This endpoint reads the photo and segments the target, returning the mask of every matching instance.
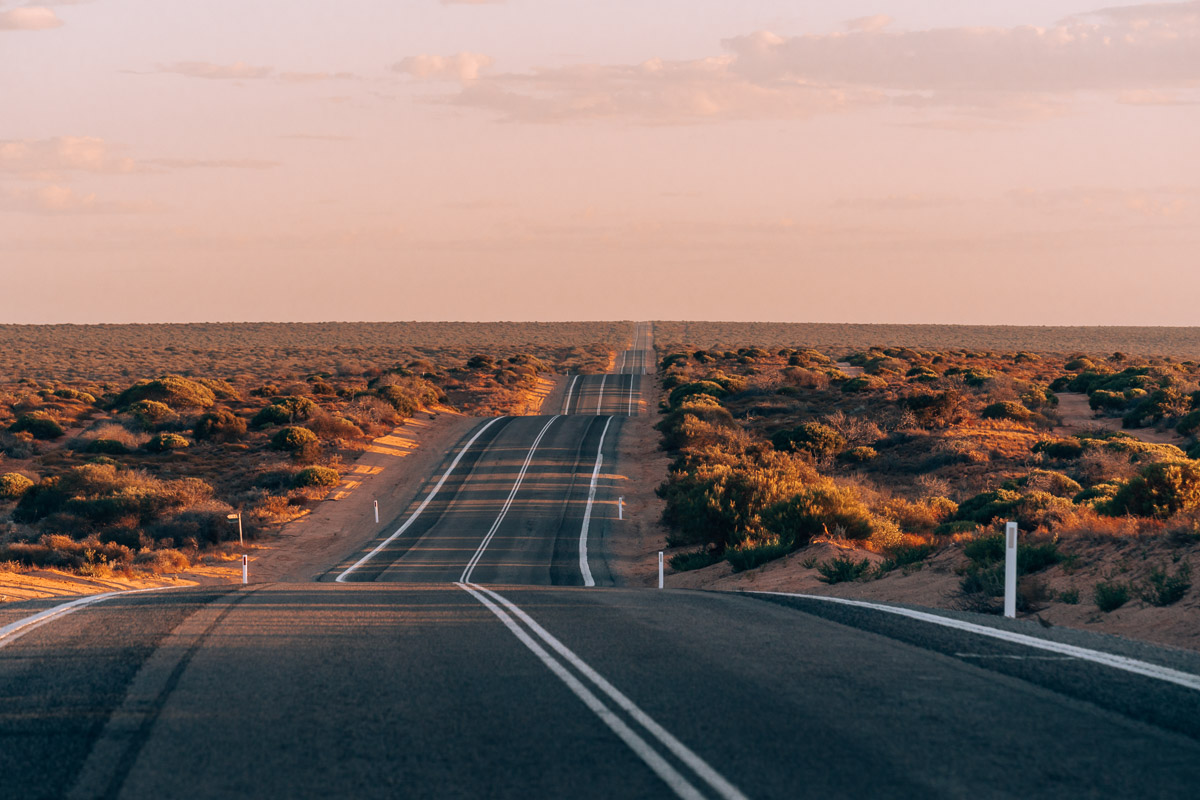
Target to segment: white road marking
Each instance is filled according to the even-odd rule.
[[[602,453],[605,436],[613,418],[610,416],[606,421],[600,440],[595,465],[591,479],[588,497],[582,524],[579,546],[579,564],[585,587],[596,586],[587,559],[587,541],[592,509],[597,489],[598,478],[602,463]]]
[[[600,386],[599,395],[597,405],[596,415],[601,415],[601,410],[605,383],[607,375],[602,375],[602,380]]]
[[[162,590],[172,587],[151,587],[153,588],[112,592],[83,597],[42,611],[4,626],[0,628],[0,648],[7,646],[31,631],[53,620],[70,614],[87,606],[122,596]]]
[[[548,653],[505,612],[474,588],[460,583],[460,587],[470,594],[490,611],[532,652],[611,730],[667,784],[676,795],[687,800],[704,800],[704,796],[660,755],[559,662]]]
[[[717,794],[725,800],[747,800],[746,796],[722,776],[698,755],[676,738],[555,637],[512,602],[492,590],[478,586],[463,587],[483,603],[580,697],[585,698],[575,687],[588,691],[575,679],[575,686],[567,680],[574,678],[567,670],[535,642],[500,609],[488,603],[480,593],[488,595],[519,619],[548,646],[573,667],[671,753],[688,767]],[[629,732],[646,751],[639,749],[615,727],[608,720],[592,703],[585,699],[585,703],[605,721],[681,797],[697,797],[701,796],[692,785],[648,747],[647,743],[626,727]],[[613,720],[621,722],[589,691],[590,700],[602,707]],[[665,774],[656,767],[649,754],[671,772]],[[675,777],[682,783],[678,786],[672,781]]]
[[[549,428],[561,416],[557,415],[550,418],[534,440],[510,492],[497,517],[483,540],[460,576],[460,582],[468,582],[475,567],[503,521],[528,470],[537,448]]]
[[[628,416],[633,416],[633,403],[634,381],[634,377],[633,373],[630,373],[630,381],[629,398],[627,412]]]
[[[1139,660],[998,629],[923,612],[869,602],[822,596],[777,592],[759,592],[748,593],[802,598],[871,609],[959,630],[1012,643],[1076,658],[1200,691],[1200,676],[1179,671]]]
[[[345,582],[347,577],[372,558],[408,529],[436,495],[468,450],[486,429],[504,417],[498,417],[489,421],[479,429],[459,452],[437,483],[410,517],[390,536],[339,575],[334,582]]]
[[[565,414],[569,413],[569,409],[571,396],[579,376],[575,375],[569,387],[564,404],[562,413]]]

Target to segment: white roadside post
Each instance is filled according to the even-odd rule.
[[[243,553],[242,560],[242,584],[248,584],[248,556]]]
[[[244,547],[244,541],[242,525],[241,512],[230,514],[226,517],[231,521],[236,520],[238,525],[239,539],[239,545]]]
[[[375,523],[378,524],[379,522],[379,509],[378,502],[376,499],[374,502],[374,513]]]
[[[1005,543],[1006,547],[1005,586],[1004,617],[1015,618],[1016,612],[1017,564],[1017,553],[1018,523],[1009,521],[1006,525]]]
[[[664,589],[664,576],[663,555],[663,551],[658,551],[658,589]]]
[[[618,497],[618,519],[623,521],[623,496]]]

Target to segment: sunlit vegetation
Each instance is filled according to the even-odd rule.
[[[548,373],[606,370],[632,330],[629,323],[547,324],[396,324],[374,325],[0,326],[0,477],[0,561],[18,568],[57,567],[89,574],[178,571],[237,541],[238,531],[227,515],[242,512],[244,536],[251,541],[308,511],[340,483],[349,461],[419,412],[447,407],[482,415],[526,412]]]
[[[954,547],[966,554],[961,573],[962,606],[996,611],[1002,597],[1002,524],[1016,520],[1024,534],[1018,606],[1029,611],[1047,599],[1039,574],[1072,558],[1068,540],[1113,540],[1149,536],[1187,544],[1200,539],[1200,449],[1200,365],[1188,360],[1015,351],[867,347],[858,351],[752,347],[689,349],[658,331],[663,352],[662,446],[674,456],[667,481],[659,487],[671,546],[685,548],[671,562],[676,570],[701,568],[724,558],[736,570],[750,569],[820,540],[876,552],[883,558],[871,567],[853,559],[816,565],[824,581],[867,580],[899,568],[915,568],[943,548]],[[1129,591],[1149,604],[1188,591],[1191,570],[1184,561],[1179,573],[1151,575]],[[1113,606],[1119,591],[1101,588],[1103,604]]]

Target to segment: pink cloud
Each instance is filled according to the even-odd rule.
[[[63,24],[52,9],[39,6],[31,6],[12,9],[7,11],[0,11],[0,30],[15,30],[32,31],[47,30],[59,27]]]
[[[440,56],[424,54],[405,58],[393,65],[392,70],[417,78],[429,80],[457,80],[465,83],[478,79],[481,72],[493,64],[493,59],[485,54],[461,52],[450,56]]]

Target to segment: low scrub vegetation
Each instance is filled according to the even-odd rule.
[[[1200,536],[1200,452],[1196,439],[1200,392],[1200,363],[1115,353],[1109,357],[1043,353],[873,347],[852,351],[751,347],[690,349],[676,344],[662,360],[661,446],[673,456],[667,481],[659,487],[671,546],[700,547],[679,560],[679,568],[698,568],[723,558],[736,570],[750,569],[818,540],[846,543],[881,554],[879,565],[848,578],[849,567],[840,563],[832,574],[854,580],[900,568],[915,569],[942,547],[954,544],[966,557],[959,586],[963,607],[996,611],[1002,596],[1003,523],[1015,520],[1022,530],[1018,607],[1030,611],[1052,600],[1042,572],[1072,563],[1070,539],[1156,535],[1189,541]],[[1188,591],[1189,567],[1178,574],[1153,573],[1128,591],[1149,604]],[[1064,417],[1063,392],[1087,396],[1091,418],[1083,424]],[[1157,425],[1151,435],[1136,428]]]

